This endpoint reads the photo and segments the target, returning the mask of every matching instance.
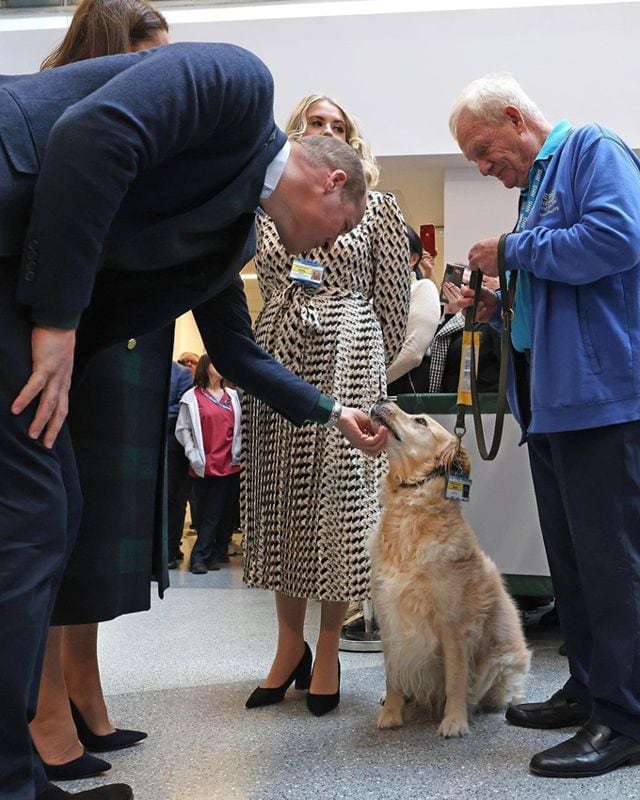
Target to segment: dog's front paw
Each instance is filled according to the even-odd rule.
[[[469,727],[467,717],[455,717],[445,717],[440,724],[438,731],[439,735],[444,738],[462,737],[469,732]]]
[[[385,705],[378,715],[377,722],[378,729],[385,729],[401,727],[404,725],[402,710],[401,708],[392,709],[389,705]]]

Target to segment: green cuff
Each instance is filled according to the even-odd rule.
[[[326,424],[329,420],[334,404],[335,400],[321,393],[315,406],[310,413],[307,420],[319,424]]]
[[[32,321],[35,326],[40,327],[63,329],[74,329],[78,327],[80,320],[81,314],[73,315],[48,311],[43,311],[33,308],[32,311]]]

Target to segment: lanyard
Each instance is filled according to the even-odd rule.
[[[221,408],[228,411],[232,411],[232,407],[229,399],[226,403],[216,398],[207,392],[206,389],[202,389],[202,393],[208,400],[216,405]]]
[[[515,229],[515,232],[522,232],[526,227],[527,221],[536,198],[541,184],[544,173],[544,171],[541,165],[536,168],[533,178],[530,183],[526,198],[523,203]]]

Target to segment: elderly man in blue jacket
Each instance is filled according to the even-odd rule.
[[[346,408],[289,372],[254,344],[239,271],[254,252],[254,211],[260,207],[274,219],[284,245],[292,254],[316,247],[330,248],[336,237],[354,227],[363,216],[366,189],[360,163],[352,148],[323,136],[289,144],[273,120],[273,84],[267,68],[254,55],[231,45],[185,44],[82,62],[30,76],[0,78],[0,582],[0,784],[3,800],[55,800],[69,795],[46,781],[40,760],[33,754],[27,725],[35,709],[43,644],[57,584],[77,529],[81,503],[74,460],[64,419],[74,363],[77,372],[98,348],[160,328],[192,308],[206,348],[225,375],[299,425],[306,421],[336,425],[351,443],[374,455],[381,448],[385,432],[372,433],[364,411]],[[81,792],[82,800],[128,800],[133,792],[123,784]]]
[[[640,760],[640,372],[640,160],[615,133],[597,124],[574,127],[564,119],[553,127],[511,76],[487,76],[466,87],[449,117],[451,130],[466,158],[476,163],[480,172],[520,190],[519,217],[514,231],[504,241],[505,265],[516,279],[509,402],[527,441],[539,515],[569,659],[570,678],[548,701],[511,707],[506,718],[514,725],[537,728],[581,727],[573,737],[534,756],[529,767],[535,774],[553,777],[590,777]],[[497,275],[498,238],[477,241],[469,251],[469,267]],[[483,291],[480,316],[484,319],[497,317],[501,303],[494,293]]]

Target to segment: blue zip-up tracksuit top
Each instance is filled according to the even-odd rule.
[[[531,433],[545,433],[592,428],[640,419],[640,161],[616,134],[594,123],[573,130],[546,163],[545,173],[524,232],[508,235],[505,248],[506,268],[529,271],[531,286]],[[514,414],[520,419],[512,381],[509,400]]]

